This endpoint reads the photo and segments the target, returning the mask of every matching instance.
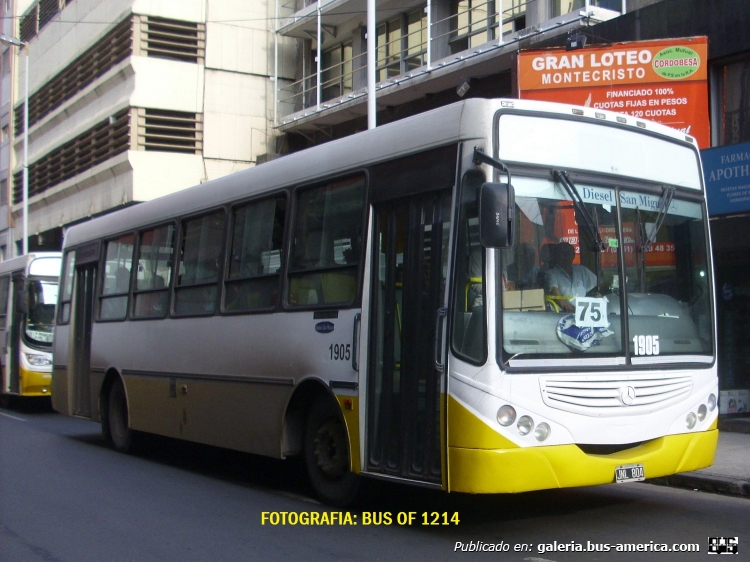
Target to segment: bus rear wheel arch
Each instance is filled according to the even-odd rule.
[[[309,410],[305,426],[304,443],[304,460],[308,475],[315,492],[324,502],[337,506],[344,506],[353,502],[358,495],[361,477],[351,472],[351,465],[347,430],[338,404],[333,397],[321,394],[314,399]]]

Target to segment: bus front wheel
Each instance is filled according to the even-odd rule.
[[[113,383],[109,391],[107,412],[108,432],[110,440],[114,448],[118,451],[126,453],[132,451],[133,447],[134,433],[128,426],[128,408],[125,390],[122,382],[118,377]]]
[[[313,487],[320,498],[327,503],[337,506],[344,506],[354,501],[360,486],[360,477],[351,472],[347,432],[339,407],[332,399],[321,396],[313,404],[308,414],[305,435],[304,452],[306,468]]]

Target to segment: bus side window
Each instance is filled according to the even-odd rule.
[[[58,324],[63,325],[68,323],[70,319],[72,295],[73,293],[73,285],[75,266],[75,250],[71,250],[66,253],[64,259],[63,272],[61,280],[62,286],[59,294],[60,304],[58,316]]]
[[[141,233],[138,256],[136,279],[134,294],[133,317],[140,318],[164,318],[167,312],[168,298],[168,290],[170,285],[175,225],[170,224]]]
[[[266,310],[274,308],[278,304],[279,288],[279,277],[286,210],[286,198],[282,196],[256,202],[234,209],[232,220],[232,238],[228,278],[225,283],[224,309],[231,312],[240,311]]]
[[[345,306],[354,302],[358,285],[359,264],[361,245],[365,180],[361,175],[314,188],[298,192],[292,243],[289,276],[288,300],[290,306],[340,305]]]
[[[218,293],[218,284],[222,267],[225,214],[223,209],[200,217],[183,221],[182,240],[178,264],[175,293],[174,313],[178,315],[209,315],[215,312]]]
[[[457,244],[455,274],[455,297],[453,347],[456,353],[475,362],[483,362],[486,356],[487,338],[485,320],[485,310],[484,249],[479,243],[478,191],[485,178],[482,172],[475,170],[470,170],[463,176],[461,192],[460,215],[456,230]]]
[[[104,274],[100,299],[100,319],[119,320],[126,318],[135,236],[130,234],[107,242],[106,247]]]

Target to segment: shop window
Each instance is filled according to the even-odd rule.
[[[721,106],[720,133],[719,144],[723,145],[740,143],[750,141],[750,59],[720,66],[719,82]]]

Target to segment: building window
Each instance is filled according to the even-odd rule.
[[[352,57],[353,53],[352,42],[350,41],[323,52],[323,57],[321,61],[321,65],[322,71],[321,75],[322,95],[322,100],[326,101],[352,92]]]
[[[518,31],[526,27],[526,0],[502,0],[502,11],[501,18],[503,23],[502,32],[504,35]]]
[[[576,10],[583,9],[585,8],[585,0],[553,0],[552,7],[553,17],[567,14]],[[589,0],[588,4],[592,7],[597,7],[614,11],[619,13],[622,9],[622,0]]]
[[[498,18],[495,0],[452,0],[450,12],[451,22],[451,38],[450,42],[452,52],[459,52],[485,43],[495,39],[498,25]],[[512,7],[512,2],[508,2]]]
[[[405,55],[405,66],[404,71],[407,72],[420,67],[427,63],[426,57],[427,51],[427,16],[424,8],[422,8],[406,14]]]
[[[427,32],[427,19],[424,7],[420,8],[382,23],[377,28],[376,42],[377,46],[377,80],[382,81],[417,68],[426,64]]]
[[[0,180],[0,206],[8,205],[8,181],[5,179]]]
[[[401,39],[401,29],[402,25],[401,18],[398,17],[377,26],[376,45],[377,43],[377,81],[383,81],[390,77],[395,76],[401,73],[401,67],[400,63],[402,50]]]
[[[720,66],[719,82],[721,105],[720,134],[719,145],[733,144],[750,141],[750,59]]]

